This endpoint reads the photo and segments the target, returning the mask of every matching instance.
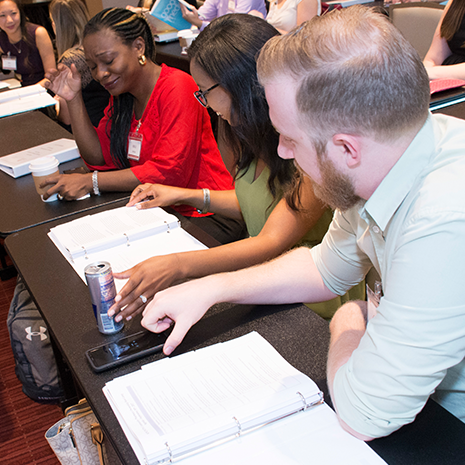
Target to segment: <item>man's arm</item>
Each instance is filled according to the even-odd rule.
[[[327,365],[327,376],[328,386],[334,406],[337,412],[337,406],[333,394],[333,386],[334,378],[339,368],[345,364],[349,359],[354,351],[358,346],[362,337],[365,333],[366,326],[367,310],[366,302],[360,301],[347,303],[338,310],[331,321],[330,328],[331,337]],[[366,441],[373,439],[358,433],[339,418],[339,422],[344,429],[359,439]]]
[[[164,346],[164,352],[167,356],[181,343],[188,330],[202,317],[211,306],[219,302],[228,302],[242,304],[278,304],[298,302],[321,302],[336,297],[326,287],[313,261],[310,249],[302,248],[290,252],[272,261],[258,266],[235,272],[219,274],[182,284],[165,290],[156,294],[143,313],[142,325],[152,332],[163,332],[174,322],[174,328]]]

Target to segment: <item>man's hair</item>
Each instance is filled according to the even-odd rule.
[[[316,144],[324,147],[333,135],[340,132],[367,136],[385,142],[423,124],[427,117],[430,97],[428,77],[421,60],[417,53],[385,16],[363,6],[355,6],[312,19],[284,36],[271,39],[261,51],[257,64],[259,80],[263,86],[281,76],[289,76],[296,82],[296,104],[310,135]]]

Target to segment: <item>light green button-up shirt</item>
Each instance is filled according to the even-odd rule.
[[[334,396],[340,417],[359,433],[372,437],[385,436],[413,420],[435,389],[442,390],[439,401],[465,422],[465,121],[439,115],[430,116],[423,127],[368,201],[344,213],[336,212],[333,222],[322,244],[312,249],[313,258],[328,288],[340,295],[364,277],[372,264],[381,276],[384,295],[374,318],[368,323],[365,335],[347,363],[338,370],[334,383]]]

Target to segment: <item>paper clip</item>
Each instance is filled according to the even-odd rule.
[[[173,463],[173,455],[168,443],[169,442],[165,442],[165,445],[168,451],[169,457],[169,463]]]
[[[238,429],[237,437],[240,437],[241,435],[242,429],[241,424],[236,417],[233,417],[233,418],[235,421],[237,425]]]

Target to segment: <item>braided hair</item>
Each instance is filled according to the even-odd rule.
[[[155,45],[150,27],[143,16],[126,9],[120,8],[108,8],[95,15],[86,25],[84,31],[84,38],[90,35],[106,29],[114,32],[122,41],[122,43],[130,47],[137,38],[142,38],[145,43],[145,57],[155,63]],[[134,97],[129,93],[124,93],[113,98],[113,105],[109,113],[109,118],[107,126],[107,132],[110,125],[110,152],[112,160],[116,167],[120,169],[129,168],[130,166],[127,156],[127,144],[134,108]]]

